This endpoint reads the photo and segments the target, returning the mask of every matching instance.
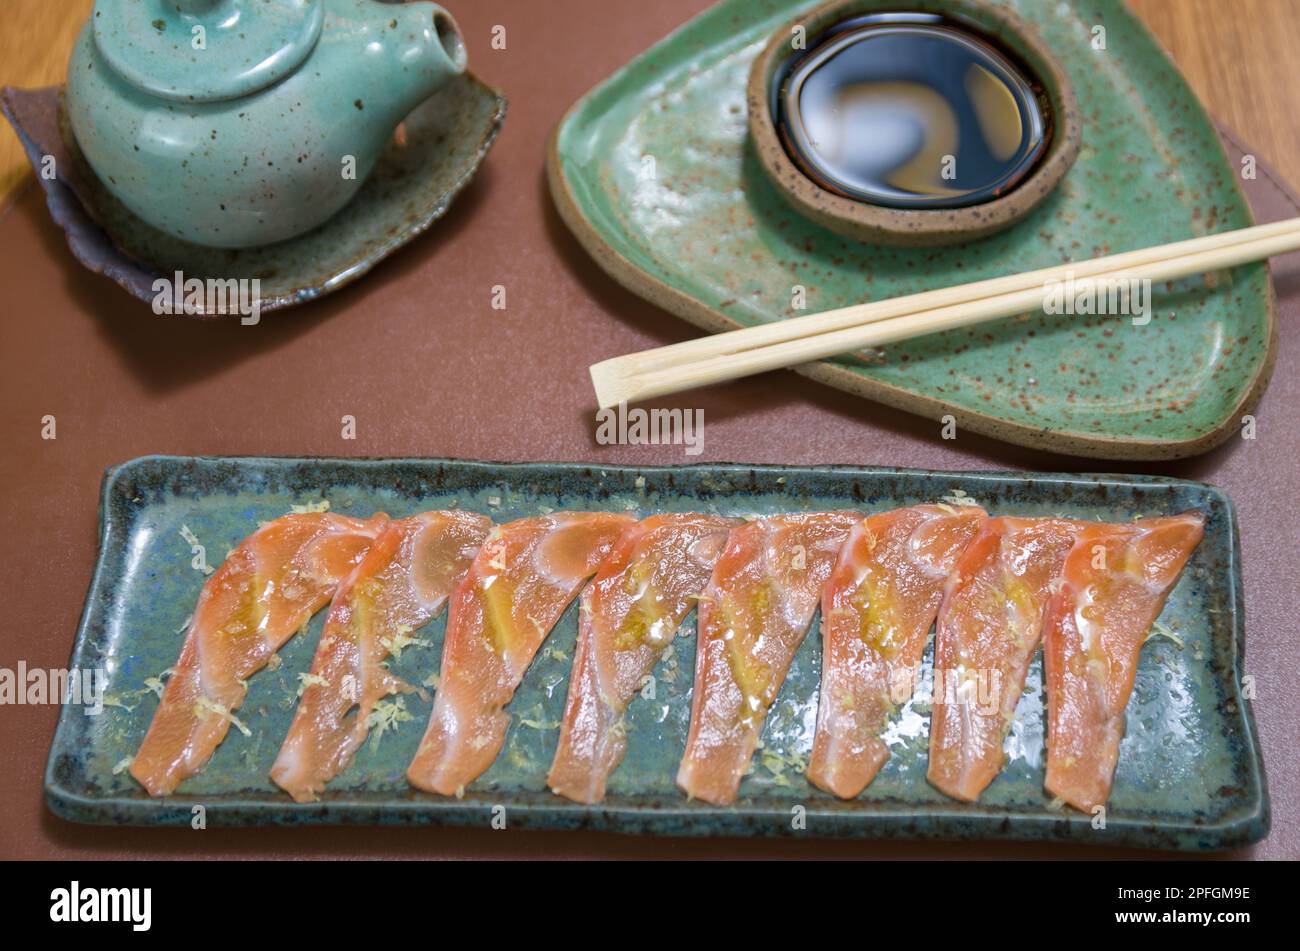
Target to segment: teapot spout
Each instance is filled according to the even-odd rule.
[[[462,36],[451,14],[439,5],[429,2],[416,2],[402,5],[388,5],[381,8],[381,15],[396,22],[398,28],[386,31],[393,41],[383,43],[378,53],[385,58],[385,83],[393,94],[402,117],[447,82],[466,71],[467,56]]]

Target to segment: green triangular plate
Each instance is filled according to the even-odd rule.
[[[1119,0],[1015,0],[1007,5],[1037,27],[1075,84],[1084,126],[1079,158],[1057,191],[1013,229],[970,245],[920,250],[874,246],[839,237],[798,216],[767,181],[748,143],[745,90],[750,65],[772,33],[812,3],[796,0],[727,0],[693,20],[609,78],[571,108],[552,138],[548,165],[552,192],[565,220],[604,269],[635,292],[710,331],[721,331],[1250,225],[1253,220],[1237,176],[1207,115],[1163,50]],[[1273,294],[1266,264],[1155,287],[1151,322],[1137,327],[1129,317],[1051,317],[1038,313],[889,346],[879,353],[811,364],[799,371],[833,386],[937,420],[951,413],[960,426],[1017,444],[1101,458],[1156,459],[1188,456],[1211,449],[1235,431],[1266,385],[1276,343]],[[807,288],[807,311],[792,309],[792,287]],[[1092,48],[1097,26],[1105,27],[1106,49]]]

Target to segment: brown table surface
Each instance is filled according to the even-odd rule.
[[[512,98],[507,127],[480,175],[437,228],[358,283],[321,302],[268,317],[256,328],[158,317],[110,283],[79,268],[34,187],[24,191],[0,221],[0,480],[1,588],[7,604],[0,635],[0,668],[65,666],[94,562],[99,474],[108,465],[147,453],[419,456],[669,464],[696,461],[875,464],[929,468],[1153,472],[1214,482],[1230,491],[1240,514],[1248,621],[1247,670],[1257,679],[1257,711],[1273,801],[1273,831],[1266,841],[1238,855],[1300,857],[1300,718],[1296,501],[1300,496],[1300,433],[1292,413],[1300,398],[1300,335],[1286,331],[1300,308],[1300,258],[1273,262],[1282,331],[1275,378],[1258,411],[1259,436],[1182,463],[1120,465],[1051,456],[968,435],[942,443],[936,424],[863,402],[783,371],[662,402],[705,409],[705,453],[689,461],[673,447],[600,447],[595,442],[587,364],[607,356],[691,337],[695,331],[620,288],[594,266],[558,220],[546,193],[541,163],[546,135],[571,102],[600,79],[706,5],[705,0],[661,0],[657,3],[552,0],[455,5],[476,70]],[[582,833],[555,834],[438,829],[112,829],[70,825],[49,815],[42,802],[42,774],[58,708],[0,707],[0,857],[693,856],[1090,857],[1146,853],[1012,843],[829,842],[814,840],[669,840]],[[1260,221],[1300,214],[1298,201],[1267,173],[1247,186]],[[1300,129],[1275,90],[1254,101],[1272,117],[1264,123],[1244,105],[1240,113],[1279,144]],[[1141,0],[1142,12],[1193,17],[1200,1]],[[488,48],[493,24],[507,25],[508,50]],[[490,309],[491,287],[508,286],[509,310]],[[58,440],[40,439],[41,417],[57,416]],[[339,438],[344,413],[357,417],[356,441]]]

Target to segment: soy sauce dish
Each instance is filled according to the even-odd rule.
[[[1011,12],[978,0],[894,0],[835,0],[787,24],[775,34],[752,67],[748,89],[749,131],[767,176],[799,212],[835,232],[864,241],[905,246],[958,244],[1003,230],[1023,218],[1059,184],[1077,156],[1081,134],[1076,100],[1067,76],[1032,27]]]

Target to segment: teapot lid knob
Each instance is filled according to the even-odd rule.
[[[266,87],[292,73],[312,51],[319,37],[324,17],[322,0],[96,0],[92,16],[94,41],[109,66],[131,85],[156,96],[183,102],[209,102],[239,98]]]

